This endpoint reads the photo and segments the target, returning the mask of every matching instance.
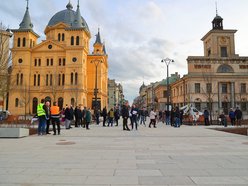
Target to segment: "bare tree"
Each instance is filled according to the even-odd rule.
[[[25,80],[24,82],[20,84],[19,88],[20,98],[20,107],[24,107],[24,116],[26,121],[27,112],[28,114],[27,109],[28,105],[29,107],[30,99],[30,94],[29,87],[26,83]]]
[[[9,44],[10,38],[12,35],[5,26],[1,23],[0,24],[0,99],[4,100],[3,101],[2,109],[3,111],[5,106],[4,104],[9,88],[9,84],[10,74],[8,69],[10,66],[11,61],[12,57],[9,48]]]

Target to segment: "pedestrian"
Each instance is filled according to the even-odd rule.
[[[60,113],[58,105],[57,107],[57,102],[54,102],[52,107],[51,108],[51,119],[53,127],[53,133],[54,131],[53,135],[56,135],[56,126],[57,124],[57,132],[58,132],[57,134],[60,135]]]
[[[242,112],[239,108],[238,106],[235,111],[236,124],[237,126],[241,126]]]
[[[225,112],[222,112],[219,117],[221,121],[221,124],[225,127],[227,127],[227,123],[225,114],[223,113]]]
[[[98,109],[96,109],[95,112],[96,123],[98,126],[100,122],[100,118],[99,120],[100,116],[100,110]]]
[[[170,125],[171,124],[171,120],[170,116],[171,114],[169,113],[172,113],[168,110],[165,110],[165,116],[166,120],[165,121],[166,125]]]
[[[175,114],[174,115],[175,119],[175,123],[174,127],[179,128],[180,126],[180,112],[179,107],[176,107],[175,110]]]
[[[152,108],[149,115],[150,119],[149,128],[151,128],[152,123],[155,129],[156,127],[156,111],[155,113],[153,108]]]
[[[137,109],[135,104],[132,105],[131,113],[132,117],[131,115],[132,119],[132,124],[131,122],[132,126],[132,131],[134,127],[134,123],[135,125],[135,129],[138,130],[138,125],[137,121],[138,109]]]
[[[113,108],[111,108],[108,113],[108,128],[111,123],[111,127],[113,127],[114,111]]]
[[[115,108],[114,115],[114,116],[116,124],[115,126],[118,126],[118,121],[120,117],[120,114],[118,106]]]
[[[39,122],[38,127],[38,135],[43,135],[47,132],[45,130],[46,124],[46,113],[45,108],[46,110],[45,106],[46,107],[44,104],[45,100],[43,99],[41,99],[41,103],[39,105],[38,103],[37,110],[37,114]]]
[[[144,126],[146,126],[145,122],[146,112],[145,114],[145,110],[143,107],[140,111],[140,125],[144,124]]]
[[[91,115],[90,109],[89,107],[86,111],[86,117],[85,115],[86,123],[86,130],[87,130],[91,129],[89,127],[89,125],[91,121],[92,116]]]
[[[173,108],[171,109],[170,118],[170,122],[171,126],[174,126],[175,124],[175,115],[174,117],[175,113],[175,108]]]
[[[231,108],[229,112],[229,116],[232,127],[233,126],[235,125],[235,113],[232,108]]]
[[[79,119],[80,121],[79,114],[80,116],[78,106],[76,106],[74,110],[75,122],[75,127],[78,127]]]
[[[49,129],[51,121],[51,114],[50,107],[50,103],[51,102],[47,101],[45,103],[46,119],[46,134],[51,134],[49,131]]]
[[[128,106],[128,102],[126,102],[124,106],[123,104],[122,111],[123,125],[123,130],[125,130],[130,131],[130,130],[127,123],[128,123],[129,113]]]
[[[209,126],[209,113],[207,109],[205,109],[203,114],[204,116],[204,120],[205,126]]]
[[[72,128],[71,125],[74,119],[74,110],[72,104],[70,107],[70,111],[69,109],[70,113],[70,118],[71,116],[70,121],[71,121],[69,127],[70,128]]]
[[[86,124],[86,114],[87,110],[85,106],[84,109],[82,111],[82,118],[83,122],[82,125],[83,123],[83,128],[85,128]]]
[[[107,114],[107,110],[105,106],[102,111],[103,123],[103,127],[107,126],[106,125]]]
[[[65,114],[64,112],[65,116],[65,127],[68,131],[70,128],[71,116],[70,112],[70,108],[66,105]]]

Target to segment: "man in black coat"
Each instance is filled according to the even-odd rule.
[[[107,126],[104,124],[106,123],[107,111],[106,107],[104,107],[102,111],[103,123],[103,127]]]
[[[122,111],[123,125],[123,130],[131,131],[130,130],[128,127],[127,123],[129,116],[128,104],[127,102],[124,106],[123,104]]]

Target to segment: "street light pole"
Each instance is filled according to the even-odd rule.
[[[98,108],[98,104],[97,99],[98,90],[97,86],[98,82],[97,78],[98,74],[98,65],[101,63],[103,63],[102,60],[101,60],[95,59],[97,60],[93,60],[90,62],[95,64],[95,72],[96,70],[95,77],[95,82],[94,97],[95,95],[94,99],[95,101],[94,108],[95,112]]]
[[[167,95],[166,93],[167,101],[167,111],[169,111],[169,107],[170,101],[169,100],[170,96],[170,92],[169,79],[169,64],[172,62],[174,62],[174,60],[169,58],[165,58],[167,59],[162,59],[161,62],[164,62],[166,64],[167,70],[167,76],[166,81],[167,79]]]

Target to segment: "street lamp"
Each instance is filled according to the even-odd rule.
[[[97,96],[98,92],[97,84],[97,80],[98,66],[100,63],[103,63],[102,60],[96,59],[94,60],[93,60],[90,62],[95,64],[95,72],[96,70],[95,79],[95,86],[94,93],[95,99],[94,97],[95,101],[93,102],[95,102],[94,107],[95,112],[98,108]]]
[[[174,62],[174,60],[169,58],[165,58],[167,59],[163,59],[161,60],[162,64],[163,62],[166,64],[167,70],[167,95],[166,93],[167,99],[167,111],[169,111],[169,105],[170,101],[169,103],[170,92],[169,79],[169,64],[173,62]]]

